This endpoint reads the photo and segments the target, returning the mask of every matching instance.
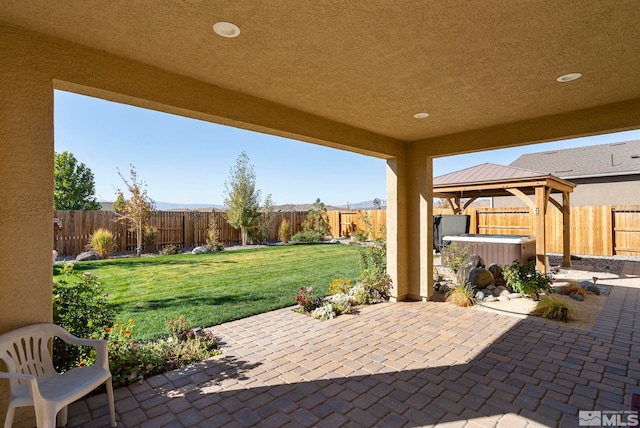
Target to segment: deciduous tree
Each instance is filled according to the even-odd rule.
[[[95,189],[94,176],[91,170],[82,162],[78,162],[74,155],[67,151],[60,153],[55,153],[54,158],[54,209],[59,210],[98,210],[102,207],[95,197]]]
[[[247,242],[249,234],[253,229],[260,215],[259,211],[261,191],[256,188],[256,179],[253,167],[249,162],[249,156],[243,151],[238,157],[235,167],[231,167],[229,179],[225,183],[224,203],[228,209],[225,214],[228,222],[233,227],[241,230],[242,245],[245,246]]]
[[[132,229],[136,231],[137,243],[136,250],[137,256],[140,256],[142,245],[142,229],[149,224],[150,213],[155,209],[155,202],[148,196],[145,182],[140,180],[135,169],[134,165],[131,165],[130,174],[130,181],[124,178],[121,172],[118,170],[119,175],[125,184],[130,195],[127,199],[119,188],[117,191],[118,195],[113,207],[118,216],[118,220],[123,221],[128,220],[132,225]]]

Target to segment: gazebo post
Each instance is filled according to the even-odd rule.
[[[535,232],[536,238],[536,270],[543,273],[547,273],[546,252],[546,218],[547,194],[545,186],[539,186],[535,188],[535,194],[536,208],[534,213],[535,217],[536,228]]]
[[[566,191],[562,191],[563,203],[562,211],[563,229],[563,256],[562,267],[571,267],[571,239],[570,206],[570,193]]]

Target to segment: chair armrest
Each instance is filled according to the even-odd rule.
[[[96,351],[96,364],[108,370],[109,369],[108,356],[108,345],[106,340],[100,339],[88,339],[80,338],[64,330],[62,331],[65,333],[55,334],[60,338],[66,342],[75,345],[93,347]]]
[[[31,389],[33,397],[41,397],[36,377],[32,375],[28,374],[2,372],[1,372],[0,373],[0,379],[4,378],[9,380],[14,379],[19,381],[28,382]]]

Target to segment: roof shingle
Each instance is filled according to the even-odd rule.
[[[537,170],[552,174],[561,178],[566,179],[599,176],[607,176],[640,174],[640,140],[631,141],[590,146],[542,152],[525,154],[516,159],[510,166]]]

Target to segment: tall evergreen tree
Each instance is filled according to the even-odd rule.
[[[63,153],[54,153],[54,209],[59,210],[98,210],[102,207],[95,197],[95,189],[94,176],[91,170],[83,163],[78,161],[72,153],[65,151]]]

